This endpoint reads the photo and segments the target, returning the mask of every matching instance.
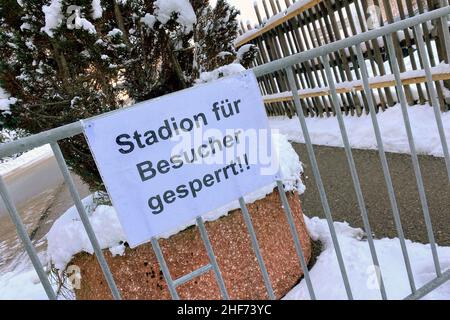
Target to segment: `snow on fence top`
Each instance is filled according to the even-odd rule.
[[[242,35],[236,38],[234,44],[236,48],[237,48],[248,42],[269,31],[298,15],[307,10],[322,2],[322,0],[300,0],[292,4],[285,10],[273,16],[256,28],[246,32]]]

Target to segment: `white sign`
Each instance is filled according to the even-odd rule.
[[[131,247],[141,244],[162,233],[173,230],[197,217],[220,207],[250,192],[273,183],[278,170],[273,165],[267,118],[257,82],[253,72],[246,72],[238,75],[141,103],[129,108],[85,121],[84,130],[93,155]],[[260,155],[264,148],[264,157]]]

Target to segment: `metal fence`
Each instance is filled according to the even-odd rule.
[[[261,7],[255,2],[254,6],[259,25],[255,28],[241,24],[241,28],[245,31],[236,42],[237,47],[253,43],[258,49],[259,54],[253,62],[254,67],[301,52],[309,50],[365,32],[375,27],[400,20],[444,6],[448,6],[448,0],[323,0],[297,1],[285,0],[284,5],[287,9],[283,10],[279,0],[260,0]],[[307,116],[330,116],[336,114],[332,109],[331,97],[316,90],[326,85],[324,66],[318,59],[305,61],[294,66],[294,72],[299,74],[299,88],[308,94],[304,96],[304,111]],[[295,115],[295,107],[292,102],[293,98],[287,99],[281,94],[289,92],[289,85],[284,77],[268,75],[259,78],[259,83],[265,99],[267,112],[271,115]],[[417,52],[416,34],[408,29],[400,29],[392,35],[395,52],[402,75],[414,70],[421,70],[423,66]],[[330,64],[335,77],[349,85],[361,79],[362,70],[358,63],[358,56],[355,48],[349,47],[332,52],[329,56]],[[389,74],[387,38],[383,37],[362,42],[363,55],[370,74],[381,77]],[[441,61],[448,63],[444,40],[445,36],[439,22],[432,21],[422,26],[427,53],[432,67],[438,66]],[[338,96],[342,101],[343,113],[354,115],[368,114],[367,98],[362,87],[358,94],[351,90],[338,90]],[[430,103],[431,99],[425,85],[425,77],[412,79],[405,86],[405,95],[409,105]],[[376,111],[383,111],[399,102],[392,89],[395,85],[391,82],[381,81],[376,86],[377,100],[375,104]],[[443,112],[449,110],[450,105],[445,93],[450,87],[450,72],[434,77],[437,95]]]
[[[425,13],[323,46],[259,66],[253,69],[257,77],[272,75],[285,78],[290,88],[305,140],[314,176],[325,214],[348,298],[353,300],[353,294],[342,255],[325,189],[321,177],[303,112],[304,104],[298,93],[299,85],[299,74],[294,72],[296,65],[313,60],[319,60],[323,66],[329,88],[332,105],[339,123],[350,170],[368,242],[373,264],[379,268],[379,263],[367,211],[344,122],[342,102],[338,96],[329,56],[334,52],[352,47],[356,52],[362,76],[364,90],[376,137],[385,180],[389,193],[389,198],[411,290],[407,299],[421,298],[450,279],[450,270],[442,270],[440,264],[420,168],[408,115],[407,102],[393,43],[393,34],[400,30],[414,28],[422,62],[426,74],[427,86],[431,96],[437,124],[442,144],[449,181],[450,181],[450,156],[441,117],[440,107],[423,38],[422,24],[437,19],[445,32],[446,53],[450,56],[450,35],[448,31],[448,15],[450,15],[450,6]],[[389,56],[396,84],[396,93],[400,102],[409,143],[411,155],[436,273],[436,277],[424,286],[417,288],[412,270],[389,168],[377,119],[375,105],[361,46],[365,42],[380,38],[386,37]],[[83,133],[81,122],[76,122],[0,146],[0,157],[4,157],[50,143],[59,166],[77,209],[114,298],[120,300],[120,294],[98,242],[58,144],[59,140]],[[178,299],[176,287],[210,270],[214,271],[223,298],[228,299],[227,291],[202,219],[198,217],[197,224],[209,257],[210,263],[178,279],[172,279],[157,239],[153,238],[151,242],[171,294],[174,299]],[[55,299],[56,295],[32,244],[2,177],[0,177],[0,192],[13,222],[28,254],[50,299]],[[311,299],[315,299],[314,284],[311,280],[294,223],[292,214],[281,181],[277,181],[277,185],[294,241],[299,260]],[[275,298],[270,279],[259,248],[257,238],[244,199],[240,198],[239,203],[263,277],[269,298]],[[383,280],[383,273],[378,278],[381,298],[388,299]]]

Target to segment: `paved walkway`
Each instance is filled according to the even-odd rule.
[[[363,227],[362,221],[344,149],[320,146],[314,146],[315,152],[327,194],[334,221],[346,221],[356,227]],[[388,237],[397,237],[397,234],[379,157],[377,151],[367,150],[352,150],[355,160],[373,232],[377,238]],[[408,154],[387,154],[405,235],[409,239],[429,244],[411,159]],[[420,156],[420,163],[436,240],[441,245],[450,246],[450,186],[445,168],[444,159],[427,156]],[[293,144],[300,156],[305,168],[305,183],[308,190],[301,197],[305,214],[309,216],[315,216],[324,217],[323,210],[311,168],[305,144]]]

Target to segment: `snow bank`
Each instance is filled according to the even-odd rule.
[[[408,110],[417,152],[421,154],[432,155],[438,157],[443,157],[442,145],[440,140],[433,109],[429,105],[408,107]],[[389,152],[402,153],[410,153],[408,141],[404,124],[400,105],[388,109],[384,112],[380,112],[377,116],[380,127],[385,149]],[[348,116],[344,117],[344,120],[352,148],[361,149],[377,149],[377,145],[371,120],[370,115],[364,115],[360,117]],[[342,137],[339,129],[338,120],[334,117],[328,118],[307,118],[306,121],[313,144],[338,147],[343,147]],[[277,117],[269,119],[271,128],[279,129],[281,133],[287,135],[289,140],[300,143],[304,143],[304,139],[298,118],[289,119],[284,117]],[[442,113],[443,122],[448,144],[450,145],[450,112]]]
[[[241,46],[238,50],[236,54],[236,59],[238,62],[242,61],[245,55],[251,50],[256,47],[256,48],[258,47],[253,44],[248,44]]]
[[[45,159],[47,159],[53,156],[53,153],[50,145],[48,144],[31,150],[14,159],[0,164],[0,175],[4,176],[10,174],[15,170],[19,168],[23,169]]]
[[[26,254],[22,254],[20,260],[15,268],[6,272],[0,272],[0,300],[20,300],[24,299],[31,300],[47,300],[48,298],[36,272],[31,264],[31,262]],[[45,260],[43,254],[38,254],[41,261]]]
[[[140,19],[140,21],[144,24],[149,28],[152,29],[156,21],[156,17],[155,16],[148,13],[146,13],[145,16]]]
[[[34,269],[30,269],[22,272],[8,272],[0,276],[0,300],[20,300],[24,299],[31,300],[47,300],[48,298],[44,290]]]
[[[63,5],[62,0],[53,0],[47,5],[43,5],[42,10],[44,14],[45,21],[45,25],[41,29],[41,31],[47,33],[48,36],[53,37],[54,35],[53,31],[59,27],[63,22],[65,18],[63,11]],[[73,28],[85,30],[94,35],[96,32],[94,25],[89,21],[85,18],[80,16],[77,8],[73,7],[72,13],[69,9],[72,7],[70,5],[67,9],[69,10],[68,14],[76,14],[75,18],[74,25],[69,24],[67,27],[69,29],[73,29]],[[100,18],[102,14],[101,4],[99,0],[93,0],[91,4],[92,6],[92,15],[94,19]]]
[[[72,207],[61,216],[53,225],[47,236],[48,246],[47,253],[48,261],[54,264],[56,268],[62,270],[76,253],[83,252],[93,253],[93,249],[91,245],[75,207]],[[95,196],[91,195],[83,200],[85,206],[90,217],[91,222],[100,244],[103,249],[109,248],[113,254],[119,254],[123,253],[123,248],[122,243],[127,240],[120,224],[116,213],[113,207],[101,205],[94,209],[93,201]],[[301,180],[300,175],[303,170],[302,165],[297,154],[285,136],[279,135],[274,135],[273,144],[279,152],[280,164],[280,175],[287,190],[298,190],[298,192],[303,193],[305,188]],[[227,214],[232,210],[239,208],[239,203],[237,200],[215,210],[204,216],[205,221],[210,221],[215,220]],[[272,193],[276,183],[273,183],[244,197],[247,203],[252,203],[263,198],[268,194]],[[163,238],[167,238],[195,224],[195,219],[190,222],[162,235]]]
[[[92,17],[93,19],[97,19],[101,18],[103,13],[103,9],[101,5],[101,1],[99,0],[92,0]]]
[[[382,299],[377,283],[376,272],[373,265],[367,241],[361,240],[364,234],[363,230],[350,227],[347,223],[336,222],[334,223],[343,255],[351,288],[355,299]],[[317,218],[310,219],[305,217],[307,227],[313,240],[320,240],[323,246],[323,250],[316,263],[310,271],[311,280],[317,299],[336,300],[347,299],[346,293],[326,220]],[[402,256],[399,239],[394,239],[386,238],[374,241],[380,263],[380,267],[386,289],[388,299],[403,299],[411,293],[408,279]],[[407,247],[410,257],[416,286],[420,287],[436,277],[430,246],[418,243],[407,241]],[[308,290],[304,279],[283,298],[288,300],[309,299]],[[425,297],[425,299],[450,299],[450,283],[446,283]],[[450,247],[437,247],[442,269],[446,271],[450,266]]]
[[[112,30],[108,32],[107,36],[112,38],[118,36],[122,36],[123,34],[123,33],[120,29],[116,28],[112,29]]]

